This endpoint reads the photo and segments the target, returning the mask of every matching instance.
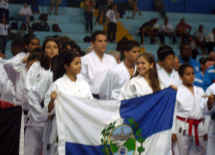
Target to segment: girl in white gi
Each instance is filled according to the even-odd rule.
[[[59,51],[59,47],[58,43],[55,39],[49,38],[44,41],[44,42],[42,46],[42,52],[40,61],[34,63],[30,68],[27,73],[26,81],[25,86],[26,95],[27,95],[29,90],[43,78],[41,77],[47,76],[51,73],[50,69],[52,62],[52,58],[56,55],[57,55]],[[29,119],[26,126],[27,126],[25,136],[25,154],[28,155],[39,155],[42,150],[42,139],[43,129],[45,124],[43,121],[42,123],[37,121],[33,119],[31,115],[34,111],[29,111]],[[42,103],[41,106],[43,106]]]
[[[179,67],[178,73],[179,72],[180,79],[182,80],[182,83],[178,88],[176,99],[176,106],[174,119],[173,126],[172,137],[172,141],[177,143],[179,150],[179,154],[182,155],[204,155],[205,153],[205,144],[204,139],[206,134],[203,123],[204,121],[204,117],[200,107],[201,100],[204,93],[203,89],[199,87],[197,87],[193,85],[194,79],[195,78],[194,71],[191,65],[187,64],[184,64]]]
[[[158,91],[164,88],[162,84],[159,82],[155,62],[154,56],[150,53],[143,53],[143,54],[138,55],[136,64],[137,70],[134,76],[129,81],[125,83],[120,93],[119,98],[121,100],[133,98],[150,94]]]
[[[211,155],[215,154],[215,95],[214,97],[215,93],[215,84],[211,84],[213,85],[209,86],[205,93],[205,95],[210,95],[207,100],[206,98],[202,103],[204,103],[201,106],[203,110],[203,113],[208,116],[210,116],[209,122],[208,133],[208,138],[206,151],[206,155]]]
[[[52,84],[47,93],[44,101],[45,109],[49,115],[54,115],[55,113],[54,106],[54,102],[57,96],[63,93],[69,94],[77,97],[86,98],[90,98],[92,99],[93,97],[91,93],[90,88],[87,82],[77,77],[77,74],[79,74],[81,70],[81,61],[80,56],[76,54],[72,51],[62,52],[62,57],[60,62],[59,67],[55,67],[53,71],[54,79],[55,82]],[[57,135],[56,124],[55,116],[52,125],[52,129],[51,136],[52,138],[52,135]],[[57,146],[56,139],[57,137],[55,136],[54,143],[52,147],[51,148],[51,154],[56,154],[57,152]]]
[[[158,80],[158,76],[156,68],[156,65],[154,57],[151,53],[142,53],[144,54],[140,54],[137,58],[137,64],[136,62],[137,71],[135,75],[127,82],[126,82],[121,91],[119,98],[121,100],[133,98],[143,96],[154,93],[163,89],[164,87],[162,83]],[[158,146],[160,148],[158,149],[153,149],[153,150],[148,147],[145,150],[144,154],[149,155],[172,155],[171,146],[171,133],[169,132],[163,135],[157,135],[152,139],[148,138],[144,143],[144,146],[150,146],[152,142],[152,141],[156,141],[158,143],[153,143],[154,146]],[[166,154],[166,153],[168,149],[168,154]],[[155,139],[157,140],[152,140]]]

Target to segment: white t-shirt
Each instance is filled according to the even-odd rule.
[[[206,42],[212,42],[213,44],[214,40],[214,36],[215,37],[212,31],[211,33],[209,33],[206,37]]]
[[[8,35],[8,31],[9,25],[8,24],[6,25],[0,24],[0,35],[4,35],[7,36]]]
[[[168,23],[167,25],[163,24],[162,27],[162,31],[170,33],[171,32],[173,32],[173,28],[171,24]]]
[[[204,42],[205,34],[206,33],[198,31],[195,33],[195,37],[200,38],[198,39],[202,42],[203,40]]]
[[[159,24],[157,23],[153,25],[153,29],[159,29]]]
[[[111,9],[107,11],[106,16],[109,20],[110,19],[111,22],[116,23],[117,23],[117,13],[113,10]]]
[[[8,9],[9,5],[8,4],[8,0],[1,0],[0,3],[0,8],[7,9]]]
[[[27,7],[28,8],[22,7],[20,10],[19,15],[30,15],[28,14],[32,15],[32,13],[31,9]]]

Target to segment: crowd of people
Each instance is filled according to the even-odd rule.
[[[42,43],[33,33],[31,28],[29,28],[29,33],[25,35],[24,43],[21,39],[13,40],[11,47],[13,58],[6,60],[4,54],[0,54],[0,99],[21,106],[23,110],[25,123],[25,143],[24,150],[26,155],[40,155],[58,154],[57,148],[58,144],[57,128],[54,103],[57,97],[62,93],[69,94],[81,98],[103,100],[123,100],[143,96],[157,92],[168,87],[177,90],[174,116],[172,130],[172,134],[168,137],[172,142],[172,146],[169,150],[170,154],[181,155],[195,154],[204,155],[204,154],[211,155],[215,152],[215,136],[214,107],[215,99],[214,95],[215,87],[213,83],[215,80],[215,53],[210,45],[210,56],[201,59],[200,63],[192,58],[192,45],[188,36],[184,33],[191,31],[191,27],[182,18],[176,29],[184,36],[182,45],[180,47],[180,54],[178,57],[170,46],[165,45],[164,36],[172,37],[173,43],[176,41],[174,31],[167,18],[165,17],[161,33],[156,19],[151,20],[140,29],[141,32],[144,27],[154,27],[153,34],[161,35],[161,41],[163,45],[157,49],[157,61],[155,61],[155,56],[148,52],[140,53],[140,45],[137,41],[124,38],[118,44],[117,51],[110,51],[105,53],[108,45],[108,41],[114,41],[116,37],[113,30],[116,26],[116,22],[119,15],[117,12],[117,5],[112,5],[112,8],[105,14],[108,19],[108,27],[112,27],[107,36],[105,32],[101,31],[93,31],[91,20],[92,8],[94,4],[87,1],[85,7],[86,28],[89,32],[89,23],[91,35],[90,39],[91,47],[87,49],[86,53],[82,51],[78,44],[70,38],[65,36],[61,36],[56,39],[49,37]],[[214,42],[214,31],[207,36],[203,36],[203,26],[199,25],[199,30],[195,35],[197,42],[203,46],[203,43]],[[23,18],[23,22],[28,22],[29,12],[25,16],[22,10],[20,13]],[[1,18],[6,22],[8,18]],[[136,4],[135,0],[130,3]]]
[[[120,54],[115,51],[111,51],[112,55],[106,54],[107,40],[106,32],[101,31],[94,31],[91,36],[91,42],[92,48],[85,54],[82,53],[79,46],[72,40],[65,36],[60,37],[56,40],[48,37],[40,48],[40,40],[34,36],[30,37],[25,45],[22,40],[14,40],[11,45],[12,58],[7,60],[2,58],[0,60],[1,73],[0,86],[0,99],[17,105],[21,105],[25,115],[25,154],[50,154],[57,153],[57,134],[55,115],[54,103],[59,93],[71,93],[71,95],[83,98],[107,100],[123,100],[151,94],[171,86],[172,88],[177,90],[175,110],[172,133],[169,137],[172,141],[172,152],[175,154],[205,154],[207,149],[207,154],[214,151],[215,138],[213,134],[214,130],[214,119],[209,117],[213,112],[213,105],[215,101],[213,93],[214,91],[214,62],[213,51],[210,57],[201,59],[201,65],[191,57],[192,51],[189,43],[182,44],[180,48],[180,55],[178,58],[170,46],[164,45],[159,47],[157,51],[158,62],[151,53],[146,52],[140,54],[140,44],[134,40],[126,40],[121,44]],[[122,61],[118,60],[120,55]]]

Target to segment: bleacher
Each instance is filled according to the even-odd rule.
[[[47,36],[61,35],[65,35],[76,41],[83,51],[90,46],[90,43],[84,43],[83,38],[87,35],[91,34],[86,34],[85,25],[84,12],[84,8],[63,7],[59,7],[58,16],[54,15],[54,10],[53,15],[49,15],[47,23],[49,24],[50,28],[50,32],[43,32],[35,31],[36,36],[40,39],[41,43],[44,41]],[[158,17],[159,21],[158,21],[160,28],[163,23],[163,18],[156,12],[142,12],[142,16],[136,15],[134,19],[129,19],[126,17],[132,16],[132,11],[126,11],[124,17],[119,19],[118,30],[118,36],[117,41],[124,36],[124,35],[137,40],[140,43],[140,36],[138,36],[137,31],[141,25],[152,18]],[[187,23],[191,25],[192,29],[191,34],[194,35],[195,31],[198,30],[198,26],[202,23],[204,27],[204,31],[206,34],[210,33],[215,25],[214,26],[215,17],[214,15],[183,13],[172,13],[166,12],[169,18],[169,22],[175,29],[181,17],[185,17]],[[145,41],[144,46],[142,44],[142,48],[146,51],[153,53],[156,58],[156,52],[159,45],[156,44],[150,45],[150,41],[149,37],[145,37]],[[13,4],[9,4],[10,17],[18,18],[19,9],[24,5]],[[176,53],[176,55],[179,55],[180,38],[177,37],[177,44],[172,45],[172,40],[165,36],[165,43],[171,45]],[[58,24],[62,31],[63,32],[53,32],[51,28],[54,23]],[[12,55],[10,51],[11,40],[8,40],[6,55],[7,55],[9,59]],[[40,6],[40,13],[49,13],[49,6]],[[107,51],[116,49],[116,43],[108,43]],[[105,30],[106,28],[101,25],[94,25],[94,30]],[[95,24],[96,16],[98,11],[97,10],[94,12],[94,16],[93,23]],[[38,21],[39,19],[39,15],[34,15],[35,20]],[[202,56],[200,54],[197,59]],[[21,23],[19,22],[19,28]],[[160,41],[159,37],[157,41]],[[10,23],[14,21],[10,21]]]

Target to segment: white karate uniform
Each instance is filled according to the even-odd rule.
[[[70,95],[82,98],[93,98],[90,88],[88,84],[85,80],[82,79],[77,77],[77,80],[75,81],[71,81],[66,74],[65,75],[54,82],[49,89],[45,97],[44,103],[44,107],[48,115],[52,115],[55,114],[55,109],[53,109],[49,114],[48,110],[48,106],[51,100],[51,93],[54,91],[56,91],[58,96],[59,95],[62,93],[69,94],[71,94]],[[50,139],[50,144],[52,145],[51,150],[51,154],[57,154],[57,145],[56,143],[57,133],[56,119],[55,116],[52,122],[52,129]]]
[[[153,91],[152,89],[146,80],[140,75],[137,76],[131,79],[127,82],[124,85],[120,93],[119,99],[121,100],[133,98],[148,95],[153,93]],[[160,145],[159,143],[162,142],[162,145],[165,146],[169,147],[169,151],[168,154],[165,154],[166,155],[172,155],[171,147],[171,132],[170,132],[164,137],[162,135],[156,136],[157,141],[158,143],[152,145]],[[164,153],[165,152],[166,152],[166,147],[164,147],[164,150],[159,149],[155,150],[150,150],[148,147],[148,150],[145,150],[144,154],[148,155],[152,155],[149,153],[153,152],[153,154],[158,155],[164,155]],[[144,143],[144,146],[150,146],[151,144],[151,142],[148,137]],[[160,86],[161,90],[165,88],[164,87],[162,83],[160,83]],[[169,140],[164,140],[164,138],[166,138],[167,135],[169,138]],[[140,144],[135,144],[138,145],[139,145]],[[138,147],[140,146],[136,146]]]
[[[158,72],[161,68],[162,70],[162,67],[157,63],[159,62],[156,62],[156,68]]]
[[[117,63],[114,57],[104,53],[103,59],[101,63],[101,61],[94,51],[92,51],[92,52],[84,56],[81,60],[82,64],[82,68],[81,73],[84,79],[86,80],[90,87],[92,93],[98,95],[100,87],[108,71],[108,70],[117,65]]]
[[[181,84],[181,81],[179,77],[178,72],[177,73],[174,69],[169,77],[168,73],[163,69],[165,68],[160,68],[162,69],[158,70],[158,75],[159,79],[163,84],[165,87],[166,88],[170,86],[170,85],[174,85],[177,86]]]
[[[208,110],[207,102],[208,98],[206,98],[202,101],[201,105],[201,109],[202,107],[203,112],[206,116],[207,117],[209,118],[208,127],[208,138],[206,151],[206,155],[211,155],[215,154],[215,121],[210,118],[212,117],[210,117],[215,111],[215,104],[214,102],[212,110]],[[211,94],[215,95],[215,84],[212,84],[212,85],[208,87],[205,93],[205,95],[211,95]]]
[[[104,80],[101,86],[99,91],[100,97],[100,99],[105,100],[109,100],[113,99],[114,100],[118,100],[120,92],[122,88],[125,83],[126,82],[131,78],[128,70],[124,63],[125,62],[121,62],[121,63],[117,65],[117,66],[113,68],[108,71]],[[136,72],[136,66],[135,68],[134,73]]]
[[[14,98],[15,94],[15,91],[12,83],[8,78],[7,74],[3,66],[3,63],[6,62],[6,61],[1,58],[0,61],[0,100],[6,101],[11,103],[16,104],[15,97]]]
[[[33,120],[32,113],[34,113],[35,112],[30,110],[32,109],[29,109],[29,115],[28,113],[29,119],[26,125],[27,126],[25,136],[25,154],[28,155],[39,155],[42,150],[43,143],[42,142],[43,131],[45,124],[45,122],[39,122],[34,119]],[[40,62],[35,62],[30,68],[27,73],[25,87],[25,94],[27,95],[30,89],[42,79],[42,77],[49,76],[50,72],[50,70],[45,70],[45,69],[41,67]]]
[[[170,86],[170,85],[174,85],[177,86],[181,84],[181,81],[179,77],[178,72],[173,69],[171,75],[169,76],[167,72],[163,69],[165,68],[160,68],[162,69],[158,70],[158,75],[159,79],[163,84],[165,87],[166,88]],[[179,154],[179,150],[177,145],[176,143],[172,143],[172,148],[175,155]]]
[[[119,96],[119,100],[123,100],[137,97],[144,96],[150,94],[154,93],[153,92],[152,88],[151,87],[147,82],[141,75],[136,75],[138,76],[134,77],[125,83],[121,91]],[[163,89],[164,89],[164,87],[162,83],[160,83],[160,88]]]
[[[45,122],[45,126],[43,132],[42,140],[43,144],[43,150],[42,154],[44,155],[48,155],[50,154],[50,150],[47,149],[47,146],[49,143],[50,136],[51,130],[52,119],[48,119],[48,115],[44,108],[41,107],[41,102],[44,101],[45,95],[53,82],[53,75],[51,71],[49,75],[50,76],[46,76],[41,79],[38,83],[34,85],[28,93],[28,99],[29,107],[30,111],[34,111],[30,114],[32,114],[33,119],[39,122]]]
[[[195,86],[193,86],[194,92],[194,94],[185,86],[182,83],[178,88],[176,99],[176,106],[174,115],[174,119],[172,131],[173,134],[177,134],[177,142],[176,142],[179,149],[179,154],[182,155],[204,155],[205,153],[205,142],[203,139],[203,137],[206,133],[204,125],[204,120],[200,123],[199,124],[197,129],[198,131],[199,142],[199,146],[196,146],[194,129],[194,125],[193,124],[192,131],[192,136],[189,136],[189,123],[187,123],[176,118],[176,116],[178,116],[184,118],[193,119],[197,120],[204,119],[204,116],[201,110],[200,104],[201,104],[202,97],[204,94],[204,92],[202,88]],[[185,129],[185,135],[182,134]]]
[[[28,112],[28,106],[27,102],[26,95],[24,95],[24,85],[26,78],[27,73],[27,69],[26,64],[23,63],[23,60],[26,55],[23,51],[12,58],[4,62],[4,67],[9,79],[12,83],[14,87],[15,91],[15,97],[16,103],[17,105],[21,105],[23,110],[27,110]]]

